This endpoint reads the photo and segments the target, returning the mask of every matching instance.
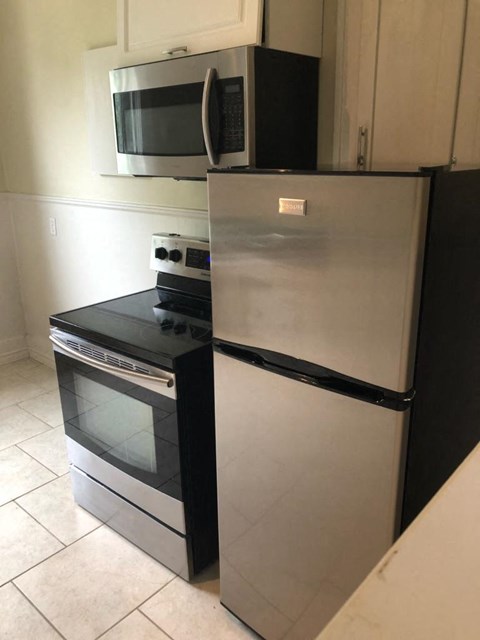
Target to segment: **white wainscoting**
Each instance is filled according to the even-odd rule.
[[[208,217],[206,211],[178,209],[125,203],[87,201],[75,199],[9,194],[7,198],[14,224],[19,280],[25,319],[27,345],[30,356],[40,361],[52,364],[52,353],[48,337],[49,315],[151,288],[155,285],[156,274],[149,269],[149,252],[152,232],[164,232],[203,237],[208,237]],[[54,218],[57,235],[50,234],[50,218]]]
[[[0,365],[28,356],[23,310],[21,302],[13,229],[8,199],[6,193],[0,193]]]

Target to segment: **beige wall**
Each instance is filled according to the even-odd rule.
[[[0,125],[1,155],[5,172],[3,189],[15,193],[63,196],[99,200],[146,203],[177,207],[206,208],[206,185],[201,182],[179,182],[172,179],[103,177],[90,172],[82,53],[86,50],[116,43],[116,0],[0,0],[0,76],[2,84],[0,95]]]
[[[157,231],[173,231],[184,234],[203,235],[207,232],[206,216],[185,211],[161,213],[161,209],[117,208],[96,206],[98,201],[136,203],[183,209],[207,209],[206,184],[202,182],[178,182],[171,179],[101,177],[91,173],[87,129],[84,84],[83,53],[88,49],[112,45],[116,40],[116,0],[0,0],[0,242],[0,362],[24,356],[26,344],[33,356],[46,361],[52,353],[47,339],[49,314],[154,286],[155,274],[148,269],[150,234]],[[56,218],[58,235],[49,235],[49,217]],[[71,199],[90,201],[93,206],[78,206]],[[33,194],[32,199],[17,194]],[[4,190],[14,195],[1,195]]]
[[[5,180],[4,175],[3,164],[0,156],[0,193],[4,192],[6,189]],[[2,138],[0,134],[0,142]]]
[[[48,340],[48,318],[50,314],[67,310],[151,288],[155,285],[155,273],[149,269],[149,258],[151,235],[158,231],[208,237],[207,212],[188,210],[165,210],[150,207],[128,206],[123,207],[91,205],[55,199],[10,195],[10,208],[14,218],[18,258],[18,267],[23,299],[28,347],[32,356],[46,363],[51,355],[51,347]],[[53,236],[49,233],[49,217],[56,219],[57,235]]]

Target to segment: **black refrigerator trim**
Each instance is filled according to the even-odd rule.
[[[404,393],[400,393],[367,383],[315,364],[272,351],[248,346],[240,345],[217,339],[214,339],[213,344],[214,351],[259,368],[320,388],[395,411],[405,411],[410,408],[415,394],[413,389]]]
[[[410,420],[406,464],[401,529],[402,533],[424,508],[480,440],[480,396],[477,390],[480,377],[480,289],[478,285],[480,270],[480,168],[449,172],[439,166],[432,180],[418,331],[414,382],[417,396]]]

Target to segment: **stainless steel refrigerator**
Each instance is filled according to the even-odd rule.
[[[219,498],[221,603],[267,640],[307,640],[314,638],[388,549],[401,527],[408,434],[416,431],[412,425],[420,304],[435,191],[444,178],[441,172],[389,174],[255,172],[229,171],[208,174],[211,243],[218,490]]]

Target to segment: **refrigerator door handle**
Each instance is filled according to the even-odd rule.
[[[309,368],[315,367],[318,373],[314,374],[301,371],[301,366],[297,369],[277,363],[271,361],[262,355],[258,350],[250,349],[246,347],[215,341],[213,350],[246,363],[283,376],[330,391],[351,397],[358,400],[378,405],[385,408],[401,411],[409,409],[414,395],[413,389],[404,395],[389,390],[376,387],[360,381],[353,380],[317,365],[305,363]]]

